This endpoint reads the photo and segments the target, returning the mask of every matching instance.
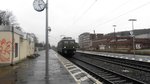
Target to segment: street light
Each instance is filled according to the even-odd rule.
[[[117,40],[115,30],[116,25],[113,25],[114,29],[114,33],[115,43],[115,47],[113,48],[117,48],[117,43],[116,45]]]
[[[134,60],[135,58],[135,39],[134,30],[134,26],[133,22],[138,20],[134,19],[130,19],[127,21],[132,21],[132,31],[133,43],[133,48]]]

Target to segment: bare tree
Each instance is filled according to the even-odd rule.
[[[0,9],[0,25],[4,24],[5,11],[1,11]]]
[[[0,10],[0,25],[17,25],[15,24],[19,25],[18,24],[16,20],[16,17],[11,13],[13,12],[8,11],[4,11]]]

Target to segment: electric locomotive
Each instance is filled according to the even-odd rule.
[[[58,43],[57,48],[58,53],[62,54],[63,55],[70,55],[68,56],[73,55],[74,55],[76,51],[76,45],[75,40],[70,37],[66,37],[62,38]]]

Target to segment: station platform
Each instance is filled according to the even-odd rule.
[[[133,60],[146,62],[150,62],[150,56],[148,55],[140,55],[134,54],[136,55],[132,54],[125,54],[117,53],[103,52],[89,51],[84,51],[78,50],[77,52],[83,53],[92,54],[103,56],[112,57],[117,58],[126,59]]]
[[[72,63],[68,61],[68,60],[61,56],[56,52],[52,50],[49,50],[49,84],[103,84],[97,80]],[[34,59],[29,59],[24,62],[19,64],[19,65],[21,67],[17,68],[17,72],[16,76],[17,80],[15,84],[46,84],[45,75],[45,51],[41,51],[39,52],[40,56]]]

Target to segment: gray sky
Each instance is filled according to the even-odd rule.
[[[79,35],[84,32],[88,32],[93,33],[93,29],[94,30],[98,33],[104,33],[104,34],[112,32],[114,30],[112,25],[117,25],[116,30],[117,31],[122,31],[131,30],[131,24],[132,23],[127,20],[133,18],[137,19],[137,20],[134,24],[135,29],[139,29],[146,28],[144,29],[150,28],[150,0],[49,0],[49,26],[51,26],[52,30],[49,35],[49,39],[51,44],[53,45],[57,45],[57,42],[62,38],[61,35],[74,37],[72,38],[77,39]],[[35,0],[1,0],[0,6],[0,10],[8,10],[13,12],[13,13],[16,17],[18,22],[25,32],[35,33],[37,37],[38,37],[40,42],[45,40],[45,10],[42,12],[36,12],[33,8],[33,1]]]

